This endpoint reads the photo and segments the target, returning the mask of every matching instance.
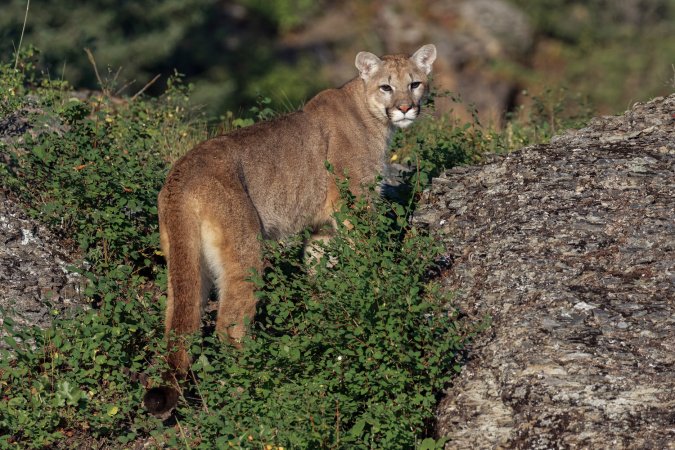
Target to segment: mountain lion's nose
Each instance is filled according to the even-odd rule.
[[[403,104],[398,106],[398,109],[404,113],[411,109],[411,106],[407,104]]]

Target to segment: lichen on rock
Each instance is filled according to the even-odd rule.
[[[425,205],[418,209],[414,223],[426,227],[446,245],[452,265],[443,283],[456,293],[456,306],[474,319],[492,318],[492,326],[471,345],[468,362],[438,408],[438,435],[449,438],[446,448],[671,448],[675,439],[675,156],[675,95],[636,105],[621,116],[595,118],[587,128],[555,137],[550,144],[527,147],[482,166],[454,168],[435,180],[425,195]]]

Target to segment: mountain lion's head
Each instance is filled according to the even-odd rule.
[[[420,102],[428,88],[428,76],[431,71],[431,67],[436,57],[436,49],[434,45],[430,44],[422,47],[410,57],[403,55],[393,55],[385,56],[381,59],[369,52],[360,52],[356,57],[355,63],[361,78],[365,84],[368,107],[373,114],[380,119],[400,128],[404,128],[411,124],[418,116],[420,111]]]

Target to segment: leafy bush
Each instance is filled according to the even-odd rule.
[[[10,145],[0,142],[0,151],[10,156],[8,163],[0,165],[3,187],[12,189],[27,206],[27,211],[49,225],[61,235],[78,243],[84,262],[77,268],[89,281],[85,294],[94,301],[98,309],[79,313],[73,318],[56,318],[50,329],[15,329],[9,316],[3,317],[3,328],[12,352],[3,351],[0,364],[0,448],[73,447],[73,442],[133,439],[136,421],[144,423],[152,419],[136,414],[142,397],[138,375],[163,345],[160,306],[152,281],[163,283],[163,271],[157,269],[156,194],[166,172],[168,154],[196,138],[198,132],[186,133],[190,123],[186,118],[187,89],[176,79],[163,97],[156,99],[115,99],[99,94],[84,99],[73,96],[67,83],[35,76],[30,63],[22,59],[17,70],[11,64],[0,65],[0,107],[4,114],[28,115],[30,128],[21,141]],[[119,434],[112,430],[121,424],[125,427]]]
[[[428,281],[428,272],[440,250],[430,239],[415,232],[404,234],[400,226],[406,222],[402,207],[386,203],[355,200],[337,215],[338,221],[350,224],[340,226],[337,236],[326,245],[324,257],[309,270],[297,257],[303,242],[268,243],[269,270],[263,275],[255,277],[260,299],[258,315],[249,338],[240,352],[226,349],[211,336],[197,341],[192,347],[195,388],[179,410],[187,444],[192,448],[202,445],[287,448],[408,448],[421,445],[421,437],[429,434],[437,395],[457,368],[457,352],[465,338],[437,285]]]
[[[22,148],[12,154],[13,162],[5,168],[7,175],[4,182],[15,190],[29,207],[29,212],[62,233],[75,238],[86,257],[100,272],[120,264],[142,267],[150,265],[158,239],[156,221],[156,196],[167,170],[163,147],[180,146],[187,134],[179,121],[186,97],[183,86],[174,82],[164,96],[156,100],[131,101],[117,106],[112,99],[100,95],[84,100],[68,96],[68,85],[51,83],[42,87],[42,101],[35,106],[34,120],[36,124],[48,120],[54,124],[45,131],[38,129],[26,135]],[[6,67],[2,79],[15,80],[14,71]],[[47,88],[56,101],[45,102]]]
[[[164,427],[138,407],[144,391],[138,375],[146,369],[155,380],[164,365],[146,366],[163,347],[160,309],[149,294],[132,290],[118,292],[97,311],[91,311],[73,320],[58,321],[48,330],[13,331],[14,359],[5,354],[0,365],[0,443],[37,447],[93,440],[110,445],[150,436],[155,444],[193,448],[226,447],[273,448],[406,448],[420,445],[431,429],[436,396],[457,368],[456,354],[469,332],[458,325],[437,285],[428,281],[428,272],[440,250],[429,238],[414,232],[403,234],[404,217],[400,206],[377,202],[354,201],[338,214],[338,220],[350,224],[340,226],[337,237],[326,246],[325,255],[308,275],[305,264],[295,258],[299,245],[269,243],[270,270],[255,279],[260,289],[259,317],[242,351],[234,350],[210,336],[193,340],[193,384],[178,412],[178,428]],[[426,439],[424,448],[433,448],[435,441]],[[38,352],[24,343],[35,341]]]
[[[56,319],[50,328],[43,330],[36,328],[14,329],[11,319],[5,316],[3,328],[8,335],[5,339],[13,351],[0,350],[0,448],[72,448],[83,444],[127,442],[158,427],[158,421],[139,412],[143,394],[138,378],[156,352],[162,348],[159,303],[146,292],[142,294],[129,286],[139,282],[126,283],[127,290],[113,288],[123,283],[122,275],[130,276],[130,270],[119,270],[110,277],[117,278],[118,283],[109,285],[107,301],[102,302],[100,309],[78,314],[74,319]]]
[[[52,80],[47,77],[37,77],[36,72],[36,65],[40,52],[31,46],[27,46],[21,50],[17,58],[11,62],[0,62],[0,117],[5,117],[23,108],[49,107],[58,102],[69,85],[61,80]]]

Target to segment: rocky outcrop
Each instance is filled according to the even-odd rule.
[[[477,321],[489,315],[493,324],[470,346],[468,362],[438,407],[438,435],[449,438],[446,448],[511,448],[534,449],[567,448],[675,448],[675,192],[675,95],[636,105],[622,116],[596,118],[587,128],[560,136],[547,145],[528,147],[479,167],[457,167],[435,180],[415,218],[416,224],[427,227],[446,244],[452,265],[443,283],[456,294],[456,307]]]
[[[2,190],[0,182],[0,326],[10,316],[19,327],[29,325],[48,326],[54,317],[63,314],[73,308],[84,304],[84,297],[82,293],[85,283],[82,277],[68,268],[76,258],[73,250],[64,245],[63,240],[25,213],[26,207],[15,200],[11,194]],[[16,145],[20,146],[25,133],[38,134],[30,125],[29,115],[40,113],[39,108],[29,107],[0,118],[0,162],[9,163],[8,149]],[[45,130],[59,129],[45,121]],[[0,347],[4,346],[0,339]],[[0,328],[0,338],[3,334]]]
[[[85,300],[82,291],[84,284],[82,277],[68,269],[73,259],[52,233],[25,214],[22,206],[0,191],[0,309],[0,325],[6,316],[12,317],[19,326],[28,325],[48,326],[53,318],[75,306],[81,306]]]

